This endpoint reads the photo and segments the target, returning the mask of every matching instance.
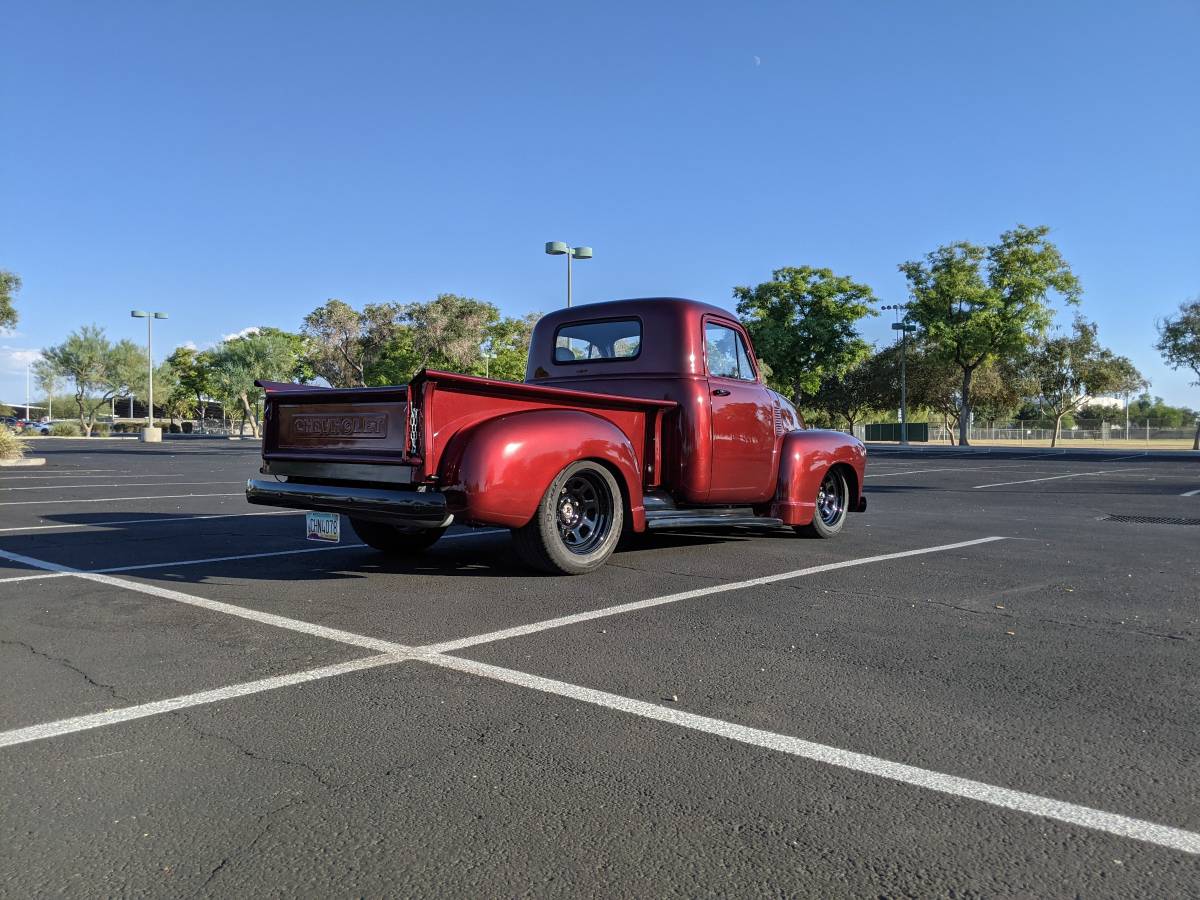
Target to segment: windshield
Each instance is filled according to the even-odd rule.
[[[559,363],[570,363],[582,360],[604,360],[633,359],[639,355],[641,339],[641,322],[637,319],[619,319],[576,323],[561,326],[556,332],[554,362]]]

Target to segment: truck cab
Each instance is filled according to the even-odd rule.
[[[676,403],[676,411],[664,433],[665,483],[677,500],[689,504],[764,503],[774,496],[782,434],[800,427],[800,417],[791,403],[763,383],[748,334],[732,314],[716,306],[677,298],[659,298],[600,303],[556,311],[541,318],[532,335],[526,383],[668,400]]]
[[[425,370],[404,386],[344,390],[268,383],[262,472],[277,480],[250,480],[246,494],[251,503],[345,513],[363,541],[388,553],[413,553],[432,545],[452,522],[509,527],[518,553],[532,566],[550,572],[581,574],[604,564],[621,536],[662,529],[790,527],[802,536],[831,537],[842,530],[848,512],[865,510],[862,488],[866,455],[864,445],[844,433],[807,430],[793,404],[765,385],[748,333],[726,309],[681,298],[645,298],[598,303],[559,310],[543,317],[533,330],[525,382],[518,384]]]

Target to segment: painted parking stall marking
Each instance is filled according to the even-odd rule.
[[[776,733],[769,732],[626,697],[458,657],[434,654],[424,660],[439,666],[685,728],[817,762],[1019,812],[1039,816],[1188,853],[1200,855],[1200,833],[1164,825],[942,773]]]
[[[974,486],[974,489],[980,489],[1025,484],[1065,479],[1110,474],[1132,471],[1131,469],[1123,468],[1124,469],[1095,471],[1051,476],[1039,478],[1007,482],[983,484]]]
[[[34,505],[43,506],[49,504],[98,503],[105,502],[143,502],[162,499],[174,499],[208,497],[244,497],[244,492],[232,492],[230,493],[199,493],[122,497],[110,497],[100,498],[10,501],[0,502],[0,506]]]
[[[486,643],[520,637],[553,628],[557,628],[606,617],[697,598],[769,584],[851,567],[965,548],[1005,540],[1004,536],[991,536],[963,542],[835,562],[747,580],[716,585],[570,615],[465,638],[437,643],[424,648],[432,652],[447,653]]]

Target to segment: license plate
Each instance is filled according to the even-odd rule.
[[[307,511],[306,516],[306,532],[308,540],[331,542],[335,543],[340,542],[340,525],[341,517],[338,513]]]

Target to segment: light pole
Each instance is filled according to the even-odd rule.
[[[142,441],[147,442],[161,442],[161,430],[155,427],[153,421],[153,368],[152,345],[152,323],[154,319],[168,319],[168,314],[164,312],[151,312],[139,310],[131,310],[131,317],[147,319],[148,393],[147,425],[142,434]]]
[[[572,304],[572,273],[571,262],[573,258],[583,260],[593,258],[593,252],[591,247],[583,246],[571,248],[565,242],[554,241],[545,243],[545,253],[549,255],[567,255],[567,307],[570,308]]]
[[[900,419],[900,445],[905,446],[909,445],[907,427],[906,366],[906,342],[907,334],[917,331],[917,327],[907,321],[908,304],[882,305],[883,310],[896,310],[898,321],[891,326],[892,330],[900,331]],[[901,320],[899,310],[905,310],[905,316]]]

